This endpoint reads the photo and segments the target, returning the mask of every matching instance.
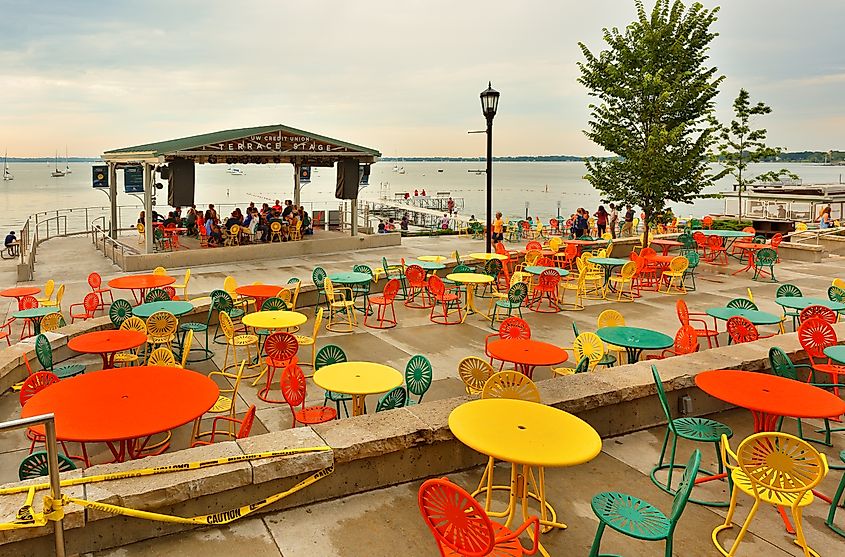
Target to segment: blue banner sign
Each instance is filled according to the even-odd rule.
[[[144,191],[143,182],[143,165],[130,165],[123,168],[124,174],[124,183],[125,193],[129,194],[132,193],[141,193]]]

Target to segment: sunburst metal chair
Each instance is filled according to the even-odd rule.
[[[345,287],[335,287],[330,279],[326,277],[323,283],[329,309],[329,317],[325,328],[330,331],[348,333],[353,331],[357,326],[357,320],[355,315],[354,298],[354,294],[351,288]]]
[[[733,486],[730,505],[723,524],[715,528],[712,533],[713,543],[722,555],[733,557],[744,537],[761,503],[790,508],[797,538],[796,542],[803,550],[805,557],[818,556],[809,547],[804,534],[802,515],[803,508],[812,503],[815,498],[813,490],[828,474],[828,464],[824,454],[818,452],[807,442],[788,434],[776,432],[763,432],[749,436],[740,444],[735,454],[731,451],[727,437],[723,436],[721,440],[723,462],[730,471]],[[736,510],[739,491],[751,497],[754,501],[742,526],[729,550],[725,550],[718,538],[719,533],[733,527],[733,517]]]
[[[232,321],[228,314],[224,312],[220,312],[218,316],[220,325],[227,342],[226,350],[224,358],[223,372],[237,365],[240,360],[238,354],[238,347],[242,347],[246,349],[248,359],[252,361],[250,346],[258,346],[258,336],[251,334],[237,334]],[[243,378],[250,379],[260,377],[260,373]],[[230,349],[232,353],[233,361],[229,364],[229,359]]]
[[[347,362],[348,360],[346,355],[341,347],[331,344],[327,344],[320,349],[316,355],[314,369],[315,371],[325,366],[333,364]],[[352,401],[351,396],[326,390],[324,393],[324,405],[328,405],[329,401],[334,402],[336,407],[336,414],[339,418],[341,403],[347,417],[349,417],[348,407],[346,403]]]
[[[460,378],[464,384],[467,394],[474,395],[480,395],[482,392],[487,381],[493,374],[495,370],[488,362],[480,358],[473,356],[462,358],[458,365],[458,373]]]
[[[433,377],[433,369],[430,361],[425,356],[417,354],[411,357],[406,366],[405,373],[405,381],[408,396],[406,402],[407,406],[413,405],[421,403],[423,397],[431,385]],[[417,400],[413,400],[410,395],[417,395]]]
[[[336,410],[325,405],[306,406],[306,379],[300,367],[294,363],[290,363],[283,371],[281,376],[280,387],[284,398],[290,407],[292,418],[292,427],[296,427],[297,423],[308,425],[323,423],[333,420],[338,416]]]
[[[606,527],[636,539],[647,541],[665,541],[665,557],[673,557],[673,538],[676,527],[689,499],[700,464],[701,454],[699,450],[695,449],[684,469],[684,473],[674,497],[671,512],[668,516],[657,508],[642,499],[623,493],[615,492],[603,492],[593,497],[591,504],[592,509],[600,521],[589,556],[594,557],[610,556],[599,553],[601,541]]]
[[[677,488],[671,485],[675,469],[684,469],[684,465],[676,463],[677,438],[699,443],[709,443],[713,445],[716,451],[716,456],[719,456],[719,444],[722,436],[733,437],[733,432],[728,426],[717,421],[705,418],[693,417],[672,418],[668,400],[656,367],[652,364],[652,373],[661,407],[667,420],[667,427],[662,446],[658,463],[650,472],[650,476],[653,483],[662,490],[673,495],[677,494]],[[696,503],[709,506],[724,507],[729,504],[725,501],[713,501],[690,499]],[[669,471],[665,484],[656,478],[656,473],[664,470]],[[670,436],[672,441],[669,460],[665,463],[665,458]],[[719,459],[718,475],[723,472],[721,459]],[[709,472],[701,470],[705,475],[714,475]]]
[[[207,375],[212,381],[216,377],[220,377],[227,386],[229,384],[229,380],[233,380],[231,388],[224,386],[224,388],[220,388],[220,393],[228,393],[219,395],[217,400],[208,412],[214,414],[222,414],[234,421],[236,409],[237,398],[240,385],[243,378],[243,372],[247,363],[245,359],[240,364],[236,373],[228,373],[224,371],[212,371]],[[201,431],[203,416],[201,416],[194,421],[191,443],[191,447],[200,439],[204,437],[212,437],[211,441],[215,433],[217,417],[212,424],[212,430],[205,431]],[[230,420],[229,427],[230,437],[234,425]]]

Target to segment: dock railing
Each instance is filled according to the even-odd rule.
[[[0,423],[0,432],[26,428],[43,424],[45,427],[46,447],[48,463],[48,471],[50,487],[50,496],[53,501],[61,501],[61,489],[58,460],[58,455],[54,413],[50,413],[31,417],[18,419]],[[50,520],[53,524],[55,545],[55,556],[60,557],[66,557],[63,524],[63,519]],[[52,509],[43,509],[47,512]]]

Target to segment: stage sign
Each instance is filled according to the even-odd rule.
[[[311,166],[301,166],[300,168],[299,175],[300,183],[309,183],[311,180]]]
[[[281,131],[272,131],[266,133],[244,137],[238,139],[204,145],[195,150],[210,152],[280,152],[284,151],[305,152],[352,152],[349,148],[311,137],[300,135],[294,135]]]
[[[92,183],[94,188],[109,188],[109,170],[107,165],[96,165],[92,167]]]
[[[143,182],[143,169],[142,165],[128,165],[123,167],[124,177],[124,185],[125,193],[129,194],[132,193],[141,193],[144,191]]]

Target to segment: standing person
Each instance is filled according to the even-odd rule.
[[[599,205],[597,212],[594,215],[596,218],[597,233],[600,238],[606,231],[608,222],[609,214],[605,209],[603,205]]]
[[[495,217],[493,224],[493,231],[491,239],[494,243],[503,241],[503,229],[504,225],[501,212],[496,212]]]
[[[587,211],[583,208],[579,208],[576,214],[576,238],[581,238],[589,228],[589,224],[588,215]]]
[[[819,229],[825,229],[829,228],[833,225],[833,221],[831,217],[831,207],[827,205],[823,210],[819,219]]]
[[[137,221],[137,224],[145,225],[145,211],[143,210],[141,211],[140,212],[139,217]]]
[[[209,204],[208,206],[208,210],[206,214],[206,220],[208,220],[210,213],[210,218],[216,223],[220,222],[219,221],[218,215],[216,210],[214,204]]]
[[[624,223],[623,228],[621,234],[622,237],[633,236],[633,229],[634,211],[631,205],[627,203],[624,219]]]
[[[450,196],[447,201],[447,205],[448,211],[450,215],[454,213],[455,203],[451,196]]]
[[[193,236],[197,235],[197,216],[196,206],[192,204],[187,211],[186,221],[187,235]]]
[[[618,211],[614,203],[610,203],[610,213],[609,226],[611,234],[612,239],[616,239],[616,234],[618,219],[619,218]]]
[[[445,213],[441,219],[441,230],[445,230],[449,229],[449,226],[450,220],[448,216]]]

